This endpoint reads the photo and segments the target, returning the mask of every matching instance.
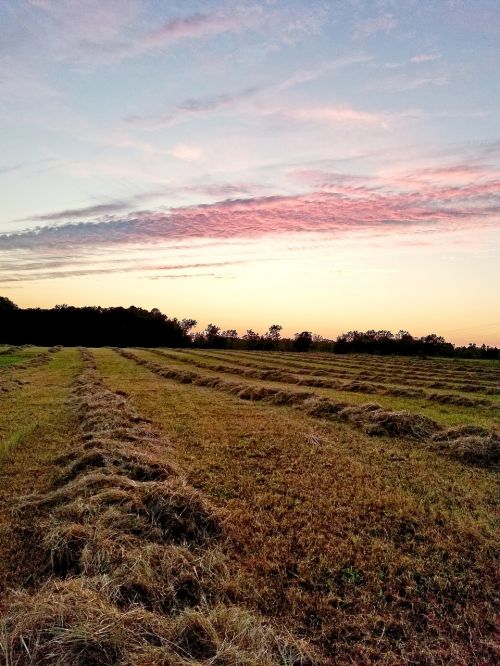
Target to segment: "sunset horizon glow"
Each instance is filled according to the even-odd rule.
[[[0,182],[2,201],[0,224],[0,293],[23,307],[52,307],[56,304],[155,307],[172,317],[197,319],[199,330],[212,322],[225,329],[266,331],[272,323],[282,324],[284,336],[307,330],[331,339],[348,330],[407,330],[417,337],[434,332],[459,345],[472,343],[500,346],[500,186],[499,89],[494,80],[499,63],[500,9],[494,0],[402,0],[348,0],[344,2],[289,0],[155,2],[151,0],[10,0],[0,5]]]

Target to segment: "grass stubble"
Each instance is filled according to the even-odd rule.
[[[102,664],[132,666],[215,664],[295,665],[316,663],[303,642],[278,633],[253,613],[237,605],[237,592],[228,577],[224,554],[225,518],[202,494],[189,485],[173,462],[169,444],[149,423],[132,410],[125,395],[110,391],[102,382],[90,352],[84,351],[85,368],[77,380],[72,397],[79,421],[79,437],[69,449],[54,460],[54,473],[48,488],[22,499],[14,509],[12,537],[17,554],[18,588],[11,593],[1,627],[0,647],[7,666],[48,664],[86,666]]]
[[[231,568],[247,582],[247,595],[263,614],[286,622],[292,631],[316,645],[330,664],[496,664],[499,652],[495,630],[497,615],[498,538],[496,469],[485,459],[466,461],[466,456],[449,454],[453,442],[483,430],[439,427],[432,441],[389,433],[373,436],[349,420],[313,417],[292,405],[280,405],[264,400],[253,401],[174,378],[151,374],[146,365],[132,366],[104,351],[97,357],[108,381],[131,392],[143,412],[162,425],[174,442],[190,480],[230,511]]]
[[[401,664],[494,664],[500,657],[495,632],[497,604],[497,541],[495,469],[498,463],[498,432],[473,424],[447,428],[426,417],[385,409],[375,403],[351,404],[306,391],[239,381],[158,364],[132,351],[98,350],[94,356],[85,351],[85,368],[74,383],[70,401],[64,401],[62,387],[51,396],[59,406],[59,421],[33,428],[5,431],[12,448],[4,458],[7,487],[0,496],[0,506],[13,505],[8,521],[0,511],[0,551],[12,553],[0,577],[1,649],[6,666],[84,664],[148,665]],[[25,372],[31,383],[4,397],[7,406],[38,389],[39,377],[56,363],[57,353],[48,364]],[[72,369],[64,368],[66,384],[79,364],[73,358]],[[16,501],[22,490],[35,491]],[[32,419],[38,405],[29,407]]]

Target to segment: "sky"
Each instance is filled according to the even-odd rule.
[[[500,49],[500,7],[497,0],[71,0],[1,0],[0,7],[0,293],[22,306],[52,307],[56,304],[157,307],[170,316],[195,318],[203,329],[209,322],[244,333],[248,328],[263,332],[273,323],[281,324],[286,335],[307,329],[330,339],[347,330],[402,329],[418,335],[435,332],[458,344],[473,342],[500,345]]]

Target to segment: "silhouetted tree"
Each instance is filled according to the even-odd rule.
[[[295,334],[293,346],[296,351],[301,352],[309,351],[311,347],[312,343],[312,333],[307,331],[303,331],[303,332]]]

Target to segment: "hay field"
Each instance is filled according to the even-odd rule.
[[[498,475],[500,459],[500,368],[496,362],[316,354],[190,350],[2,348],[0,352],[0,661],[1,665],[113,665],[128,666],[398,664],[495,664],[500,656],[495,626],[498,615]]]

